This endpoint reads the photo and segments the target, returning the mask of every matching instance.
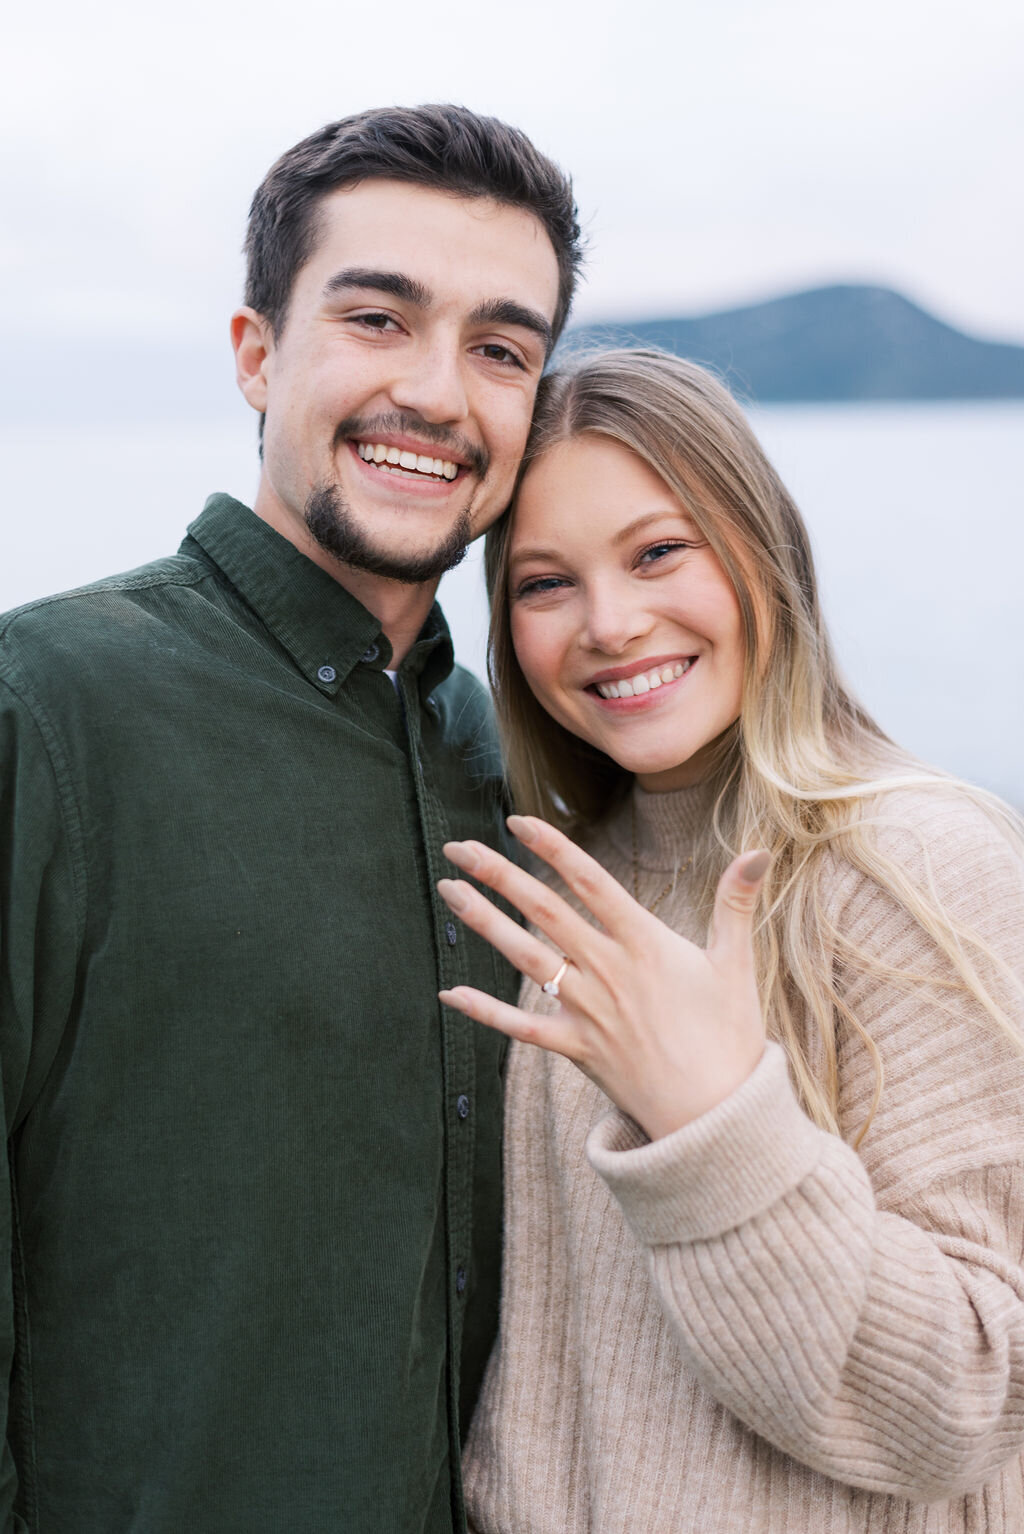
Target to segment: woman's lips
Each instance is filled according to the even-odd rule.
[[[692,656],[677,660],[653,665],[619,678],[589,684],[585,689],[602,708],[616,712],[631,712],[651,706],[668,694],[674,692],[696,665],[698,657]]]

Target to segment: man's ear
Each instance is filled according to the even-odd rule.
[[[238,385],[248,403],[258,412],[266,413],[268,367],[273,351],[273,340],[270,326],[265,317],[250,307],[242,307],[233,314],[231,320],[231,338],[236,360],[236,377]]]

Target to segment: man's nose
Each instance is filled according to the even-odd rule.
[[[466,362],[461,345],[453,338],[441,335],[428,342],[424,341],[404,353],[401,366],[392,382],[390,393],[397,408],[409,411],[434,424],[448,424],[464,420],[468,413],[468,397],[465,374]]]

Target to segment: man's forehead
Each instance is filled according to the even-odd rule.
[[[481,196],[466,196],[414,183],[374,178],[326,193],[319,204],[315,243],[306,267],[307,280],[328,284],[342,270],[400,272],[427,297],[462,288],[468,308],[494,297],[516,297],[519,289],[527,289],[533,305],[541,305],[549,319],[553,316],[558,296],[558,266],[553,244],[540,219],[530,211]]]

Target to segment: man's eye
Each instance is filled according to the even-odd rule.
[[[487,343],[479,348],[480,353],[489,359],[504,365],[524,369],[524,364],[520,357],[509,348],[497,343]]]
[[[383,331],[396,323],[390,315],[378,312],[371,312],[353,316],[353,323],[375,330]]]

